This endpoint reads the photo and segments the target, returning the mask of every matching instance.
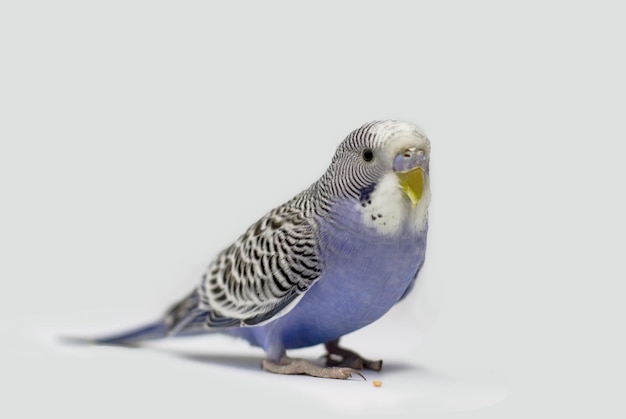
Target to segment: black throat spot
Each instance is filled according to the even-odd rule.
[[[364,207],[369,204],[371,204],[371,200],[370,199],[373,192],[376,186],[375,184],[371,184],[361,189],[360,192],[359,198],[361,203]]]

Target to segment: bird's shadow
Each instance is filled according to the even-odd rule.
[[[222,354],[194,353],[183,351],[169,349],[165,351],[169,355],[189,361],[205,364],[211,364],[225,367],[229,367],[244,370],[260,370],[261,368],[262,356],[244,355]]]

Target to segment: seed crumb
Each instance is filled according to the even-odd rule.
[[[375,380],[371,383],[376,387],[380,387],[382,386],[382,382],[378,380]]]

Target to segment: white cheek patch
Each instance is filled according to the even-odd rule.
[[[403,225],[407,222],[417,230],[422,230],[426,223],[428,202],[430,198],[430,193],[427,187],[425,189],[419,204],[413,209],[410,200],[402,190],[397,176],[393,173],[389,173],[383,177],[371,194],[368,200],[358,204],[358,210],[362,213],[363,219],[363,223],[367,226],[376,229],[379,234],[393,234],[399,232]]]
[[[391,234],[399,231],[407,215],[408,208],[406,200],[409,200],[404,194],[398,182],[397,176],[393,173],[389,173],[383,177],[374,190],[367,201],[360,204],[360,210],[363,216],[363,221],[366,226],[375,228],[380,234]]]

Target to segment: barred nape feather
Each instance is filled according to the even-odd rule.
[[[360,164],[360,154],[364,148],[378,149],[383,147],[387,143],[401,136],[425,138],[424,134],[420,132],[416,126],[398,120],[380,120],[367,123],[351,132],[338,147],[330,166],[316,184],[317,192],[316,198],[321,202],[323,208],[327,208],[331,205],[333,200],[340,198],[358,198],[362,190],[369,187],[379,179],[382,173],[365,170],[364,166]],[[429,145],[426,140],[425,145]]]

